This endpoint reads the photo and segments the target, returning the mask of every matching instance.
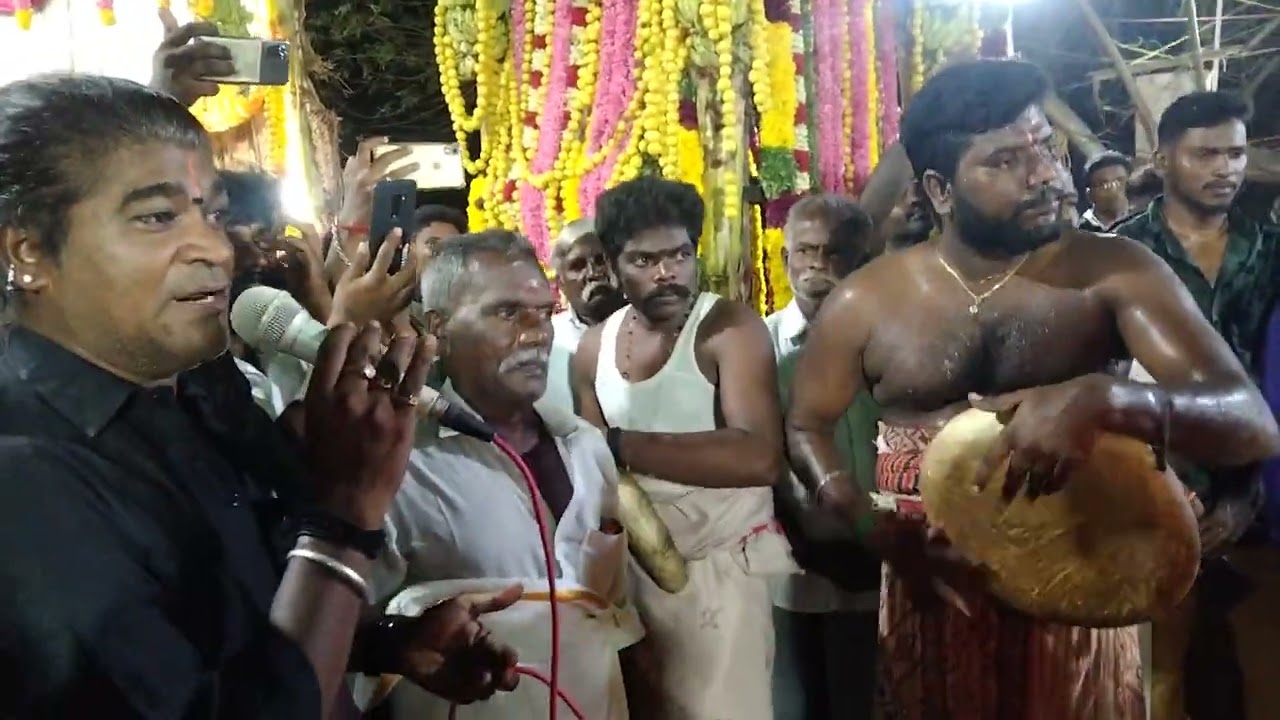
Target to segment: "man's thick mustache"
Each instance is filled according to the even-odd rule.
[[[606,293],[612,293],[616,292],[616,288],[606,280],[601,280],[585,286],[582,292],[583,299],[590,299],[595,296]]]
[[[681,286],[669,286],[655,291],[645,296],[645,301],[650,301],[669,298],[684,299],[690,297],[692,293],[688,288]]]
[[[540,364],[545,367],[549,360],[550,349],[540,348],[531,348],[533,349],[518,350],[503,360],[500,364],[498,369],[500,373],[505,372],[527,365]]]
[[[1044,187],[1033,196],[1022,201],[1015,207],[1014,214],[1018,215],[1024,212],[1040,209],[1050,205],[1054,205],[1066,198],[1070,197],[1071,193],[1062,189],[1050,187]]]

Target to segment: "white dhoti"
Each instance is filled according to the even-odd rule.
[[[632,610],[614,606],[582,586],[556,583],[560,625],[559,684],[589,720],[626,720],[629,716],[617,651],[633,643],[643,633]],[[524,598],[505,610],[483,616],[482,621],[496,639],[517,649],[520,665],[534,668],[549,678],[551,662],[551,617],[545,580],[449,580],[424,583],[405,589],[388,604],[388,614],[416,615],[442,600],[466,592],[495,592],[518,582],[524,585]],[[489,700],[457,708],[457,720],[546,720],[549,708],[549,688],[535,678],[523,676],[514,692],[497,694]],[[451,702],[403,681],[396,690],[395,720],[442,720],[448,717]],[[373,696],[379,679],[363,677],[356,679],[354,690],[358,705],[366,708],[376,700]],[[567,720],[574,718],[568,705],[561,701],[557,717]]]
[[[723,527],[747,527],[746,516],[760,517],[758,502],[740,502],[754,491],[691,491],[643,476],[639,478],[688,562],[689,583],[680,593],[670,594],[657,586],[633,559],[630,563],[632,596],[646,629],[646,637],[624,654],[627,688],[633,717],[646,720],[771,720],[774,637],[769,576],[797,571],[788,544],[776,522],[764,521],[732,541],[723,536]],[[726,501],[736,492],[738,502]]]
[[[638,567],[634,567],[633,594],[647,631],[646,638],[628,651],[627,681],[633,716],[647,720],[773,720],[771,683],[774,648],[771,599],[766,577],[748,574],[730,553],[724,552],[688,562],[689,583],[681,593],[669,594],[657,587]]]

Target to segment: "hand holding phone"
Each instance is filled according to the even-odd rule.
[[[230,84],[284,86],[289,81],[290,47],[288,42],[253,38],[196,37],[196,45],[212,45],[224,48],[229,55],[235,69],[229,74],[200,78]]]
[[[369,228],[369,244],[371,257],[379,257],[381,247],[393,230],[400,230],[399,242],[400,248],[396,251],[389,270],[392,275],[398,272],[404,260],[404,250],[411,239],[416,208],[416,185],[411,179],[381,181],[374,187]]]
[[[236,69],[230,51],[221,45],[191,42],[198,37],[218,37],[218,28],[209,22],[194,22],[180,25],[169,8],[160,8],[159,16],[164,32],[164,38],[153,54],[153,66],[150,87],[170,95],[189,107],[201,98],[216,95],[219,90],[218,80],[235,73]]]

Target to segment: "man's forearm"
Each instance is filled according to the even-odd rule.
[[[299,646],[311,664],[319,685],[326,718],[344,681],[356,627],[367,601],[332,570],[318,563],[302,558],[291,560],[273,602],[270,615],[271,623]],[[355,551],[341,549],[304,537],[299,546],[337,560],[367,578],[370,561]]]
[[[792,470],[814,502],[821,488],[828,483],[836,482],[851,490],[858,487],[856,479],[841,457],[834,441],[834,429],[804,429],[788,426],[786,436],[787,450]]]
[[[723,429],[714,431],[691,433],[660,433],[623,431],[620,436],[621,464],[634,472],[685,485],[713,488],[733,488],[771,486],[778,481],[784,468],[781,449],[749,432],[735,429]]]
[[[1135,437],[1176,454],[1190,462],[1207,467],[1234,467],[1259,462],[1280,453],[1280,438],[1275,421],[1265,401],[1253,387],[1234,385],[1218,387],[1202,384],[1182,388],[1155,385],[1117,379],[1108,387],[1107,410],[1103,423],[1105,430]]]

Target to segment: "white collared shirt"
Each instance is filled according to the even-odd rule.
[[[797,349],[800,343],[800,338],[809,326],[796,300],[792,299],[784,308],[771,314],[764,319],[765,324],[771,338],[776,358]]]
[[[575,413],[571,376],[571,364],[572,358],[588,326],[578,318],[571,308],[552,316],[554,335],[548,368],[547,388],[541,403],[554,405],[570,413]]]
[[[524,663],[548,671],[545,635],[549,620],[547,601],[533,596],[546,591],[546,566],[531,494],[519,469],[498,447],[432,423],[421,423],[406,475],[386,518],[387,545],[373,567],[371,588],[380,605],[389,601],[387,612],[413,614],[459,592],[494,591],[519,581],[525,588],[525,598],[508,609],[486,616],[486,625],[499,641],[513,645]],[[602,520],[617,517],[619,475],[601,431],[580,418],[540,401],[534,408],[557,447],[574,492],[558,524],[543,504],[557,562],[557,597],[561,602],[562,642],[575,657],[563,657],[564,686],[594,719],[626,720],[627,712],[617,651],[639,640],[645,632],[626,592],[627,535],[601,532]],[[514,691],[460,709],[458,717],[476,720],[543,716],[546,711],[545,691],[528,681]],[[449,708],[441,699],[417,688],[407,688],[398,700],[397,717],[443,717]],[[439,391],[451,405],[472,412],[447,380]],[[358,704],[366,704],[371,688],[367,677],[353,680]],[[585,589],[600,605],[587,607],[569,598]]]
[[[410,458],[407,475],[387,515],[388,546],[375,567],[373,588],[379,599],[386,599],[406,586],[426,581],[484,578],[546,578],[545,564],[531,496],[517,467],[495,446],[433,424],[423,424]],[[602,433],[585,421],[541,400],[534,406],[558,448],[574,493],[558,524],[545,513],[554,525],[554,549],[558,566],[558,580],[582,586],[618,605],[625,601],[626,536],[601,532],[602,520],[616,517],[618,472]],[[440,392],[451,404],[467,410],[466,404],[447,381]]]
[[[771,589],[775,606],[792,612],[821,613],[840,611],[875,611],[878,607],[878,593],[850,593],[839,588],[829,580],[819,575],[802,573],[771,578]],[[779,358],[798,351],[803,335],[810,326],[794,298],[786,307],[764,318],[775,352],[775,357]],[[790,394],[784,391],[784,397]]]

